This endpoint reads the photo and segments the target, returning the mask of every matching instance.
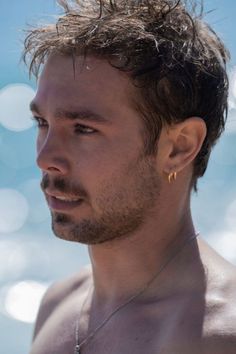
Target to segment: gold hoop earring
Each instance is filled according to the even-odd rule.
[[[175,181],[177,178],[177,172],[173,172],[168,175],[168,180],[169,184],[173,182],[171,181]]]

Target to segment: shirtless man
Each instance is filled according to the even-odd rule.
[[[36,76],[40,71],[37,94],[31,104],[31,109],[38,124],[37,162],[42,172],[42,187],[52,215],[52,226],[55,234],[61,239],[88,244],[92,267],[50,287],[42,301],[36,324],[31,354],[145,354],[236,354],[236,269],[203,241],[193,225],[190,208],[190,191],[197,188],[197,179],[204,174],[211,150],[224,128],[227,105],[228,84],[225,66],[228,56],[223,44],[201,18],[189,13],[181,2],[157,0],[141,1],[90,3],[84,1],[79,5],[62,1],[65,11],[56,24],[30,31],[25,43],[25,59],[30,61],[30,69]]]

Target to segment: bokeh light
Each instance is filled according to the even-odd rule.
[[[20,229],[24,224],[27,218],[29,210],[28,204],[26,198],[20,193],[16,190],[12,189],[0,189],[0,233],[9,233],[14,232]]]
[[[8,315],[17,320],[28,323],[32,323],[35,321],[39,306],[42,298],[44,294],[48,287],[48,284],[38,282],[28,280],[30,281],[23,281],[16,283],[10,287],[6,293],[5,300],[5,310]]]
[[[0,240],[0,256],[1,262],[0,273],[0,277],[1,281],[8,280],[12,278],[16,278],[20,276],[25,270],[28,263],[28,260],[26,256],[25,249],[21,244],[15,241],[6,240],[2,240],[1,242]]]
[[[223,231],[223,230],[220,232],[214,233],[210,235],[209,236],[207,240],[210,245],[222,256],[229,261],[235,264],[236,264],[236,241],[235,232],[227,231]]]
[[[227,121],[226,128],[225,130],[226,134],[236,134],[236,107],[234,108],[229,109]]]
[[[229,109],[228,119],[226,127],[226,132],[227,134],[236,133],[236,66],[234,66],[229,72],[229,95],[228,99]]]
[[[30,119],[31,115],[29,108],[29,103],[33,98],[35,94],[34,90],[28,85],[24,84],[12,84],[3,88],[0,92],[0,108],[1,106],[0,115],[0,123],[7,129],[14,131],[22,131],[31,128],[34,122]]]
[[[236,66],[234,66],[229,72],[229,96],[228,101],[230,110],[232,108],[236,108]]]
[[[11,234],[11,239],[9,240],[4,239],[2,234],[2,240],[0,240],[0,257],[1,261],[0,274],[0,282],[15,281],[21,278],[27,273],[27,277],[33,278],[48,279],[48,271],[51,266],[51,259],[48,253],[46,248],[43,244],[37,241],[43,239],[41,235],[36,234],[36,232],[28,233],[22,231],[22,233],[17,232]]]
[[[236,149],[232,148],[234,144],[235,140],[235,136],[232,134],[225,139],[222,138],[216,145],[214,148],[214,154],[212,154],[211,159],[213,161],[219,165],[224,166],[236,166]]]
[[[36,130],[32,129],[30,129],[20,132],[13,132],[8,130],[4,130],[1,137],[0,144],[0,160],[3,164],[9,168],[13,169],[17,169],[19,170],[25,168],[30,167],[35,165],[36,154],[35,143],[35,136]]]
[[[236,238],[236,198],[229,206],[226,212],[226,223],[230,230],[234,231],[235,233],[235,240]],[[235,253],[235,258],[236,256],[236,251]]]
[[[234,108],[236,108],[236,66],[235,66],[232,71],[232,73],[230,77],[230,84],[232,92],[233,100]]]
[[[50,218],[50,214],[49,209],[47,206],[43,193],[40,188],[40,179],[34,178],[36,179],[32,179],[28,180],[21,185],[20,188],[24,195],[27,199],[29,206],[29,214],[28,221],[31,223],[41,223],[46,220]]]

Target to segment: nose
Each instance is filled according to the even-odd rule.
[[[66,148],[63,140],[52,132],[48,132],[47,136],[43,138],[38,136],[37,145],[37,164],[42,171],[51,174],[57,174],[66,175],[69,170],[69,162],[66,156]]]

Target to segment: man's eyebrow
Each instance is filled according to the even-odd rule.
[[[31,101],[29,106],[30,110],[39,114],[40,114],[40,111],[37,105],[34,101]]]
[[[79,109],[57,109],[55,112],[54,116],[56,119],[75,120],[79,119],[84,121],[87,120],[92,122],[105,123],[109,123],[109,120],[107,119],[103,116],[88,109],[85,109],[81,108]],[[32,101],[30,104],[30,110],[40,115],[40,110],[36,102]]]
[[[80,108],[80,109],[73,110],[75,109],[68,110],[60,109],[56,110],[55,114],[55,118],[60,119],[76,120],[78,119],[83,120],[87,120],[92,122],[105,123],[109,123],[108,119],[107,119],[103,116],[88,109],[86,109]]]

